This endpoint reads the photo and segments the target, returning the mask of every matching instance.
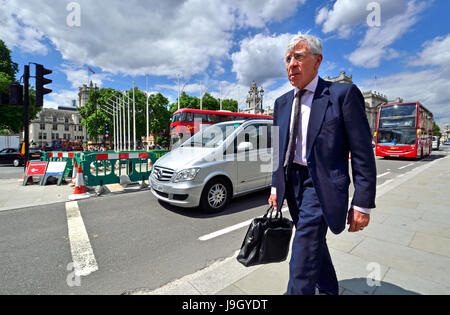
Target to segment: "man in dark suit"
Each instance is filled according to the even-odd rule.
[[[298,34],[289,43],[285,56],[286,66],[289,79],[295,89],[278,98],[275,102],[274,113],[274,125],[279,128],[278,141],[274,141],[274,168],[272,178],[272,190],[268,202],[276,209],[282,206],[285,197],[296,228],[289,270],[290,274],[287,294],[315,294],[316,286],[321,294],[338,294],[338,282],[326,242],[326,235],[328,228],[335,234],[339,234],[345,229],[346,217],[350,232],[360,231],[369,224],[370,210],[375,207],[376,177],[376,168],[374,154],[371,144],[372,138],[365,111],[364,99],[360,91],[355,85],[325,82],[318,75],[318,70],[322,61],[322,45],[315,36]],[[351,153],[352,176],[355,189],[349,212],[349,151]]]

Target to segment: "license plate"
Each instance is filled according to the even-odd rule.
[[[392,157],[399,157],[399,155],[389,155]]]
[[[152,182],[152,189],[162,192],[164,192],[164,187],[160,185],[158,185]]]

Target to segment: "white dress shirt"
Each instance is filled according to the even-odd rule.
[[[298,132],[297,138],[296,149],[294,157],[294,163],[306,166],[307,164],[306,155],[307,133],[309,120],[313,99],[318,82],[318,75],[305,87],[306,92],[303,95],[300,101],[301,105],[300,112],[301,110],[301,127]],[[294,114],[294,110],[291,110],[290,126],[289,135],[290,137],[293,131],[294,121],[296,118]],[[352,208],[358,211],[363,213],[370,214],[370,209],[359,207],[352,204]],[[271,194],[276,194],[276,187],[271,187]],[[300,90],[295,86],[294,95]],[[293,101],[292,108],[294,105]]]

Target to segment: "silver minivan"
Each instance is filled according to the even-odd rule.
[[[149,178],[152,193],[160,200],[181,207],[200,207],[207,212],[218,212],[224,209],[233,197],[263,189],[271,185],[272,173],[272,148],[271,134],[272,120],[258,119],[245,120],[220,123],[206,127],[197,133],[177,148],[157,160],[154,165]]]

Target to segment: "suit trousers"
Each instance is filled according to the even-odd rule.
[[[290,213],[296,229],[292,245],[292,250],[291,259],[289,265],[289,280],[287,292],[288,295],[314,295],[317,287],[320,294],[338,295],[338,282],[326,242],[326,234],[328,229],[308,168],[295,163],[293,163],[288,175],[288,179],[286,187],[286,198]]]

